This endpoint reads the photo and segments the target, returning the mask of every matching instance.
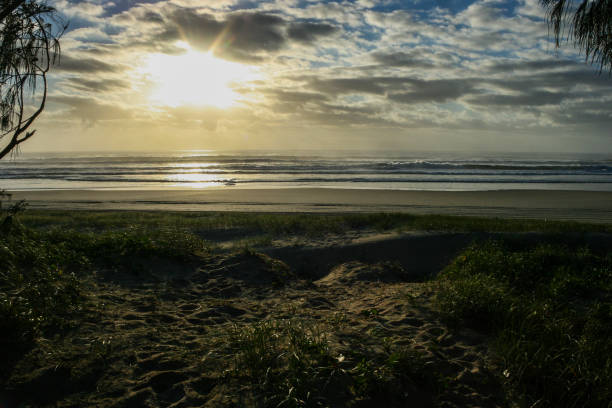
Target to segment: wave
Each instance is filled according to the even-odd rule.
[[[354,164],[363,165],[386,166],[394,167],[399,166],[418,166],[427,167],[431,166],[454,167],[490,166],[495,167],[550,167],[566,167],[600,165],[612,166],[612,159],[599,160],[533,160],[502,158],[504,159],[433,159],[415,158],[393,159],[367,158],[334,158],[311,156],[276,156],[210,155],[200,156],[182,155],[148,156],[121,155],[117,156],[92,156],[62,157],[37,157],[33,158],[21,157],[2,162],[3,165],[10,164],[26,164],[52,166],[70,166],[89,165],[96,163],[107,165],[125,165],[140,164],[147,165],[194,163],[216,163],[225,165],[278,164],[286,164],[307,163],[337,165],[350,165]]]
[[[199,184],[203,183],[218,184],[289,184],[310,183],[314,184],[345,183],[386,183],[390,184],[405,183],[486,183],[505,184],[509,183],[522,184],[529,184],[533,183],[544,184],[612,184],[612,179],[601,180],[591,179],[559,179],[541,178],[537,179],[495,178],[432,178],[428,179],[418,178],[321,178],[316,177],[283,179],[267,179],[259,178],[238,180],[233,178],[207,179],[186,180],[162,178],[135,178],[113,177],[91,177],[73,176],[59,179],[68,182],[138,183],[147,184]],[[37,180],[37,178],[23,178],[24,181]]]
[[[509,183],[526,184],[608,184],[612,190],[612,160],[606,159],[590,160],[530,160],[524,158],[468,159],[451,160],[431,157],[423,158],[408,157],[387,159],[362,157],[333,159],[328,157],[277,155],[156,155],[109,155],[98,157],[83,156],[73,157],[45,157],[23,158],[0,162],[0,179],[18,186],[66,183],[73,186],[83,182],[93,186],[108,183],[135,186],[157,184],[163,185],[230,184],[298,185],[341,184],[357,186],[361,183],[375,183],[385,189],[385,184],[396,186],[400,183],[468,183],[477,184],[490,183],[504,185]]]
[[[232,164],[204,163],[177,167],[176,163],[169,163],[163,166],[143,165],[127,167],[125,163],[117,164],[100,163],[98,166],[91,163],[81,165],[63,166],[56,163],[47,166],[23,165],[0,165],[0,177],[20,177],[39,174],[50,175],[64,175],[73,174],[96,175],[131,174],[168,174],[175,173],[179,174],[188,173],[211,174],[255,174],[259,173],[282,174],[302,174],[306,173],[335,174],[461,174],[469,175],[490,174],[525,175],[552,174],[575,174],[612,175],[612,165],[604,164],[519,164],[489,164],[485,163],[475,164],[441,162],[441,163],[424,162],[414,163],[327,163],[323,164],[309,163],[293,163],[289,164],[269,163],[238,163]]]

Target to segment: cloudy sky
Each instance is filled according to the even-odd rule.
[[[536,0],[346,1],[275,0],[269,1],[218,0],[52,0],[70,26],[62,38],[62,59],[51,76],[49,106],[36,125],[38,132],[22,150],[95,150],[262,149],[325,149],[597,152],[612,152],[612,78],[583,63],[583,58],[567,43],[558,51],[550,40],[544,13]]]

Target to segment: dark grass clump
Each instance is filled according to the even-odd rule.
[[[137,228],[117,231],[85,232],[66,229],[48,229],[38,230],[24,227],[19,221],[18,211],[6,210],[0,213],[1,232],[0,237],[0,347],[7,353],[27,348],[35,337],[51,327],[59,327],[66,323],[68,317],[79,307],[81,294],[81,281],[93,270],[103,268],[122,270],[134,269],[138,260],[143,258],[158,259],[162,258],[183,261],[191,260],[196,254],[207,253],[209,248],[206,242],[191,233],[171,228],[152,230]]]
[[[194,258],[195,254],[207,253],[208,245],[194,234],[171,228],[161,229],[153,231],[140,228],[133,228],[119,231],[89,232],[55,228],[51,229],[35,229],[23,226],[20,222],[22,208],[11,207],[0,210],[0,360],[6,362],[0,380],[10,373],[10,367],[20,359],[34,344],[36,338],[56,334],[74,324],[77,320],[85,298],[84,282],[90,278],[94,270],[107,269],[122,271],[138,270],[143,259],[169,259],[184,261]]]
[[[51,229],[40,232],[48,242],[58,247],[64,247],[83,255],[92,263],[99,266],[121,269],[129,269],[140,258],[163,258],[181,261],[187,261],[191,259],[197,254],[208,254],[209,247],[207,243],[190,232],[174,229],[163,229],[153,230],[137,227],[132,228],[117,231],[89,232],[70,230]]]
[[[358,347],[344,351],[332,350],[326,333],[319,326],[296,320],[271,320],[243,327],[236,327],[231,336],[231,343],[235,357],[230,376],[250,386],[257,406],[269,407],[372,406],[405,406],[409,402],[419,401],[419,406],[432,406],[432,391],[435,381],[431,375],[425,373],[423,360],[416,352],[402,349],[394,350],[389,348],[379,355],[367,355],[357,351]]]
[[[439,276],[440,290],[437,300],[444,314],[454,323],[464,324],[493,333],[496,338],[496,347],[502,359],[500,370],[528,406],[574,407],[579,406],[608,407],[612,397],[612,317],[612,253],[595,253],[587,248],[545,244],[528,247],[518,244],[511,245],[496,242],[472,246],[455,259]]]
[[[74,272],[88,261],[83,256],[67,248],[55,246],[31,231],[23,230],[13,225],[11,232],[0,235],[0,358],[9,365],[30,348],[35,338],[44,333],[50,333],[68,325],[73,315],[80,308],[82,299],[81,285]]]

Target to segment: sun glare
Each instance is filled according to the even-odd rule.
[[[156,105],[176,107],[185,105],[202,106],[211,106],[219,108],[228,108],[240,101],[240,95],[231,88],[233,84],[254,79],[255,73],[252,67],[219,59],[213,56],[210,52],[204,53],[189,49],[185,53],[180,55],[152,54],[148,56],[144,68],[144,73],[153,84],[149,92],[149,100]]]

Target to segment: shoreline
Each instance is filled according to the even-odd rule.
[[[7,191],[15,201],[25,199],[31,209],[91,210],[187,211],[287,212],[324,213],[353,212],[402,212],[418,214],[435,214],[508,218],[527,218],[612,223],[612,192],[561,190],[507,190],[485,191],[438,191],[310,188],[263,189],[239,188],[235,189],[167,190],[61,190]]]

